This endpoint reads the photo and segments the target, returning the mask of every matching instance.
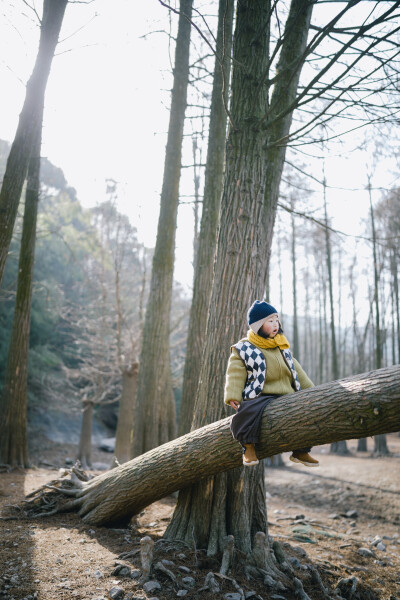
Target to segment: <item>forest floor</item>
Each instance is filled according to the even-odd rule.
[[[215,576],[221,590],[217,593],[201,591],[207,573],[219,571],[220,563],[206,558],[201,550],[159,541],[175,507],[175,497],[169,497],[150,506],[126,529],[95,527],[84,524],[76,514],[64,514],[30,520],[16,516],[9,506],[20,506],[25,495],[57,476],[57,469],[65,466],[66,456],[74,456],[75,448],[40,439],[32,450],[32,462],[38,466],[24,471],[2,472],[0,476],[0,600],[59,600],[80,599],[84,600],[158,598],[162,600],[171,600],[175,597],[236,600],[240,598],[285,599],[296,598],[288,592],[272,593],[258,580],[247,581],[241,569],[241,558],[238,554],[229,577]],[[313,452],[321,460],[319,469],[308,469],[289,462],[287,453],[283,457],[286,467],[266,469],[267,503],[270,535],[281,544],[292,566],[311,600],[321,600],[324,596],[312,583],[307,565],[311,563],[317,567],[324,583],[333,591],[341,578],[357,577],[358,583],[358,597],[362,600],[400,600],[400,437],[392,433],[387,439],[391,456],[375,458],[369,453],[356,453],[356,441],[347,442],[352,454],[342,457],[329,454],[329,446],[316,447]],[[161,561],[175,575],[175,583],[163,573],[156,572],[159,589],[144,588],[137,578],[140,570],[139,541],[146,534],[155,541],[155,561]],[[96,450],[94,460],[108,464],[112,455]],[[125,552],[133,552],[132,558],[120,558]],[[373,440],[368,440],[369,448],[373,447]],[[128,567],[121,571],[120,564]],[[241,597],[238,586],[244,593]]]

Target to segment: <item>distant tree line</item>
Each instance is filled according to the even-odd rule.
[[[148,295],[152,251],[138,241],[136,229],[116,208],[118,190],[112,181],[107,182],[107,200],[91,209],[84,209],[76,196],[75,190],[68,186],[62,170],[54,166],[46,159],[41,160],[41,187],[37,229],[36,259],[34,272],[29,353],[28,386],[29,408],[53,406],[61,410],[87,411],[91,405],[101,413],[108,426],[115,427],[117,422],[118,402],[123,389],[124,374],[130,371],[137,362],[141,338],[144,304]],[[19,253],[21,240],[22,214],[19,213],[3,278],[0,294],[0,387],[3,382],[14,312]],[[183,350],[187,324],[186,314],[188,301],[177,283],[174,288],[174,317],[179,324],[173,329],[172,338]],[[174,362],[173,385],[179,399],[184,359],[182,352]],[[0,141],[0,180],[10,146],[6,141]],[[90,453],[91,427],[84,436],[84,458]]]
[[[304,197],[290,203],[283,201],[285,208],[279,210],[272,245],[274,260],[269,281],[269,289],[274,301],[282,305],[285,330],[290,337],[294,352],[314,382],[318,384],[378,368],[400,363],[399,294],[398,285],[400,222],[400,196],[398,188],[382,192],[380,200],[368,209],[368,202],[364,203],[364,231],[349,244],[344,244],[346,236],[333,228],[328,213],[325,219],[308,219],[302,208],[307,201]],[[323,214],[323,204],[318,212]]]

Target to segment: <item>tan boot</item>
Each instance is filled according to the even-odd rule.
[[[243,444],[243,465],[246,466],[254,466],[260,463],[259,462],[259,461],[256,454],[254,444]]]
[[[309,453],[305,452],[293,451],[292,455],[289,457],[291,461],[296,463],[300,463],[308,467],[318,467],[319,465],[319,461],[313,458]]]

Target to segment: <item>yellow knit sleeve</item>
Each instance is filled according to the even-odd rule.
[[[229,405],[230,400],[234,400],[240,403],[242,402],[242,392],[244,388],[247,377],[247,372],[244,363],[234,348],[232,350],[227,367],[224,394],[224,402]]]
[[[294,360],[295,367],[301,387],[301,389],[305,389],[313,387],[315,387],[315,385],[309,378],[299,363],[296,359],[292,359]]]

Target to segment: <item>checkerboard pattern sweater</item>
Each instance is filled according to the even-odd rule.
[[[292,374],[283,357],[279,347],[273,348],[260,348],[266,361],[267,375],[262,390],[262,394],[284,395],[294,393],[292,385]],[[234,400],[241,404],[242,400],[242,393],[245,387],[247,378],[247,371],[244,363],[239,354],[237,349],[233,348],[228,363],[224,395],[224,402],[229,405],[230,400]],[[296,359],[293,359],[294,364],[302,390],[303,389],[314,387],[313,383],[308,377]],[[245,337],[242,341],[249,341]]]

